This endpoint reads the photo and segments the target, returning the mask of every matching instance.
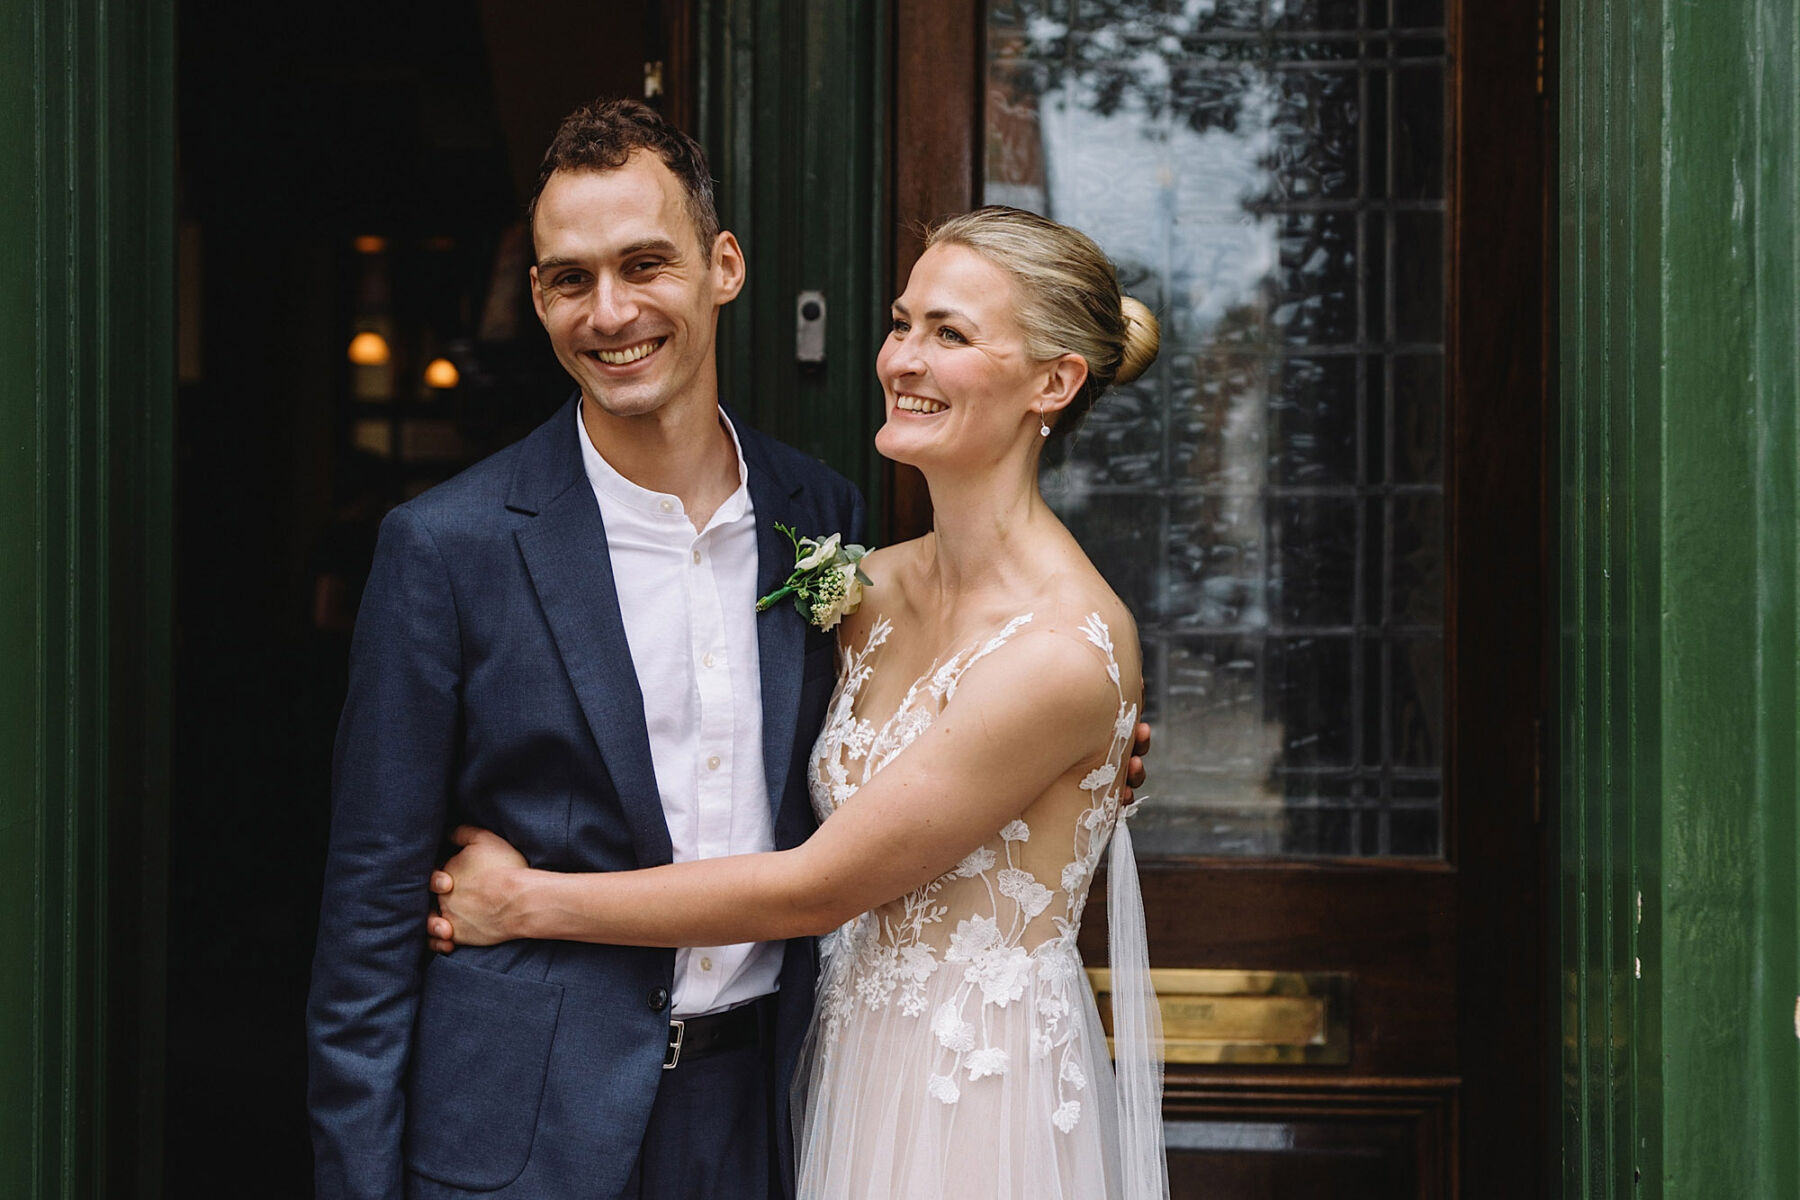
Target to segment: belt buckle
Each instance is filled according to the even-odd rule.
[[[671,1019],[669,1026],[669,1033],[664,1062],[662,1066],[663,1070],[673,1069],[679,1063],[685,1032],[685,1021],[678,1019]]]

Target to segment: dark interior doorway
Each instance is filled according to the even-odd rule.
[[[389,507],[521,435],[561,402],[568,388],[529,309],[519,217],[537,158],[563,112],[597,94],[645,95],[685,124],[691,101],[684,3],[595,6],[563,0],[520,6],[482,0],[369,5],[329,1],[301,6],[183,5],[179,29],[180,380],[177,433],[177,696],[170,864],[165,1182],[169,1196],[312,1196],[302,1020],[329,811],[329,760],[354,610],[380,518]]]

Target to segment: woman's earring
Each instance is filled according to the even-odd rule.
[[[1048,425],[1044,414],[1040,412],[1040,437],[1046,438],[1050,437],[1051,429]]]

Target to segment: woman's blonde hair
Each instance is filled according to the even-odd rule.
[[[942,220],[928,231],[926,246],[955,245],[972,250],[1013,277],[1021,301],[1015,316],[1025,335],[1027,354],[1041,362],[1072,352],[1084,358],[1089,374],[1078,395],[1056,420],[1050,440],[1058,443],[1070,435],[1106,388],[1135,380],[1155,360],[1161,340],[1157,318],[1140,302],[1122,295],[1113,266],[1096,244],[1083,233],[1029,211],[1003,206],[988,206]]]

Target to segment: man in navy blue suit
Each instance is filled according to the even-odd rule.
[[[764,1197],[792,1190],[785,1089],[810,1010],[817,952],[811,941],[680,950],[522,941],[427,958],[428,877],[448,829],[464,821],[497,830],[537,866],[570,871],[621,869],[796,845],[812,828],[804,765],[834,682],[834,643],[785,604],[756,616],[753,599],[778,587],[794,561],[776,522],[813,536],[859,536],[864,506],[852,485],[819,463],[735,423],[720,406],[713,345],[718,311],[740,291],[746,267],[733,235],[720,231],[701,149],[642,104],[590,104],[567,119],[547,152],[532,206],[534,304],[578,393],[529,437],[396,510],[386,519],[355,631],[350,685],[335,752],[332,836],[308,1017],[317,1195],[336,1198]]]

